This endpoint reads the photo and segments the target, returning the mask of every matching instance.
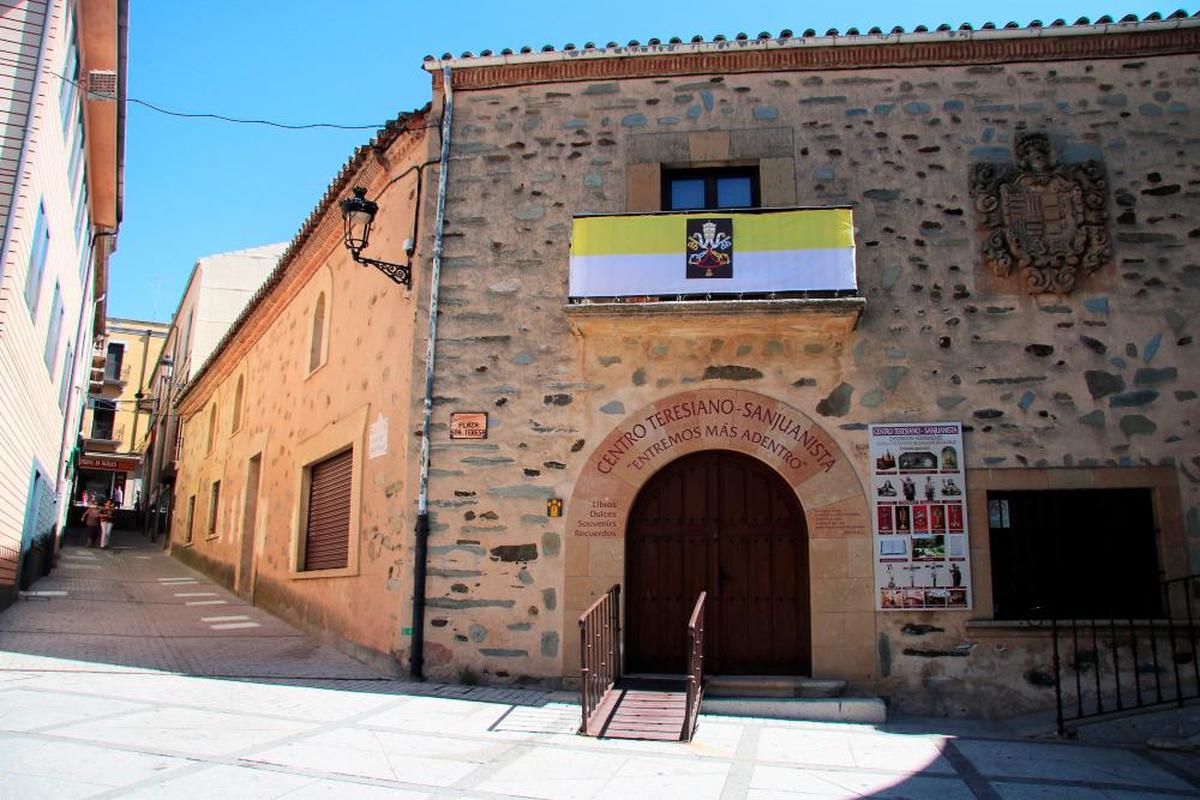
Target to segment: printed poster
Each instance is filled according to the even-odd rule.
[[[871,424],[869,450],[875,550],[876,604],[878,610],[972,609],[964,460],[961,423]]]

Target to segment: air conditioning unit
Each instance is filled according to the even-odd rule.
[[[117,99],[118,85],[117,72],[108,70],[90,70],[87,76],[87,91],[89,100],[100,100],[113,101]]]

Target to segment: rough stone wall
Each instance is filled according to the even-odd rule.
[[[626,413],[686,387],[745,388],[777,397],[815,417],[865,472],[868,421],[963,420],[968,467],[1001,469],[1171,466],[1177,474],[1192,566],[1200,567],[1200,458],[1195,431],[1199,377],[1191,318],[1200,303],[1200,274],[1193,243],[1200,232],[1195,205],[1200,155],[1193,110],[1200,102],[1197,59],[1183,56],[1123,61],[762,74],[544,85],[457,92],[448,197],[431,494],[436,516],[431,546],[429,672],[451,678],[471,673],[492,680],[560,678],[566,649],[577,647],[574,619],[563,615],[564,523],[546,516],[547,497],[569,498],[588,453]],[[675,336],[670,325],[629,321],[605,336],[576,335],[564,311],[572,214],[621,212],[644,206],[643,163],[760,163],[765,192],[801,205],[854,204],[860,289],[868,304],[856,330],[846,338],[810,335],[764,318],[760,329],[706,330]],[[1114,259],[1069,296],[1029,296],[985,268],[967,180],[972,162],[1011,162],[1014,133],[1047,131],[1062,162],[1099,159],[1106,169]],[[912,706],[939,709],[897,630],[921,614],[877,614],[877,632],[892,632],[886,654],[895,688],[921,696]],[[450,410],[488,410],[492,419],[486,443],[447,443],[444,425]],[[981,606],[970,614],[946,614],[953,647],[967,639],[962,620],[991,613]],[[988,573],[987,553],[972,538],[974,574]],[[1186,570],[1182,548],[1174,549],[1168,569]]]

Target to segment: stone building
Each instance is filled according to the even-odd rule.
[[[1045,615],[1159,617],[1158,582],[1200,569],[1200,471],[1192,317],[1200,301],[1200,272],[1194,261],[1200,22],[1181,16],[1065,24],[726,39],[432,58],[433,121],[449,117],[444,223],[439,230],[435,181],[425,182],[411,294],[357,268],[337,245],[332,202],[358,183],[372,198],[413,163],[436,162],[441,142],[389,137],[352,161],[290,251],[292,257],[196,378],[178,407],[188,426],[180,479],[194,488],[175,516],[174,552],[234,581],[267,606],[349,642],[362,656],[399,667],[412,659],[414,623],[425,673],[439,678],[568,683],[579,675],[578,615],[613,583],[624,587],[626,669],[647,672],[682,671],[684,622],[699,590],[709,592],[709,665],[715,672],[837,677],[902,709],[953,714],[1006,714],[1052,705]],[[438,298],[428,473],[429,543],[423,617],[412,610],[415,508],[421,488],[421,418],[430,291]],[[328,568],[303,563],[314,507],[328,502],[313,484],[338,487],[340,549]],[[375,255],[399,254],[408,228],[392,194]],[[318,323],[322,291],[332,320]]]

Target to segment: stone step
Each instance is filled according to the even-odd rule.
[[[793,676],[715,676],[706,676],[706,695],[716,697],[734,697],[805,698],[810,699],[833,698],[840,696],[845,689],[847,683],[842,680],[813,678]]]
[[[801,721],[854,723],[859,724],[881,724],[886,722],[886,706],[880,698],[874,697],[850,698],[844,697],[826,698],[716,697],[706,694],[702,701],[701,714]]]

